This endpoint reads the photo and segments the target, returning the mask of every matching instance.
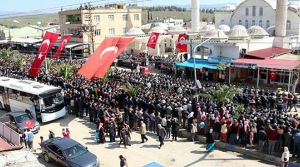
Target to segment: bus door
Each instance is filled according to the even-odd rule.
[[[10,111],[11,111],[9,100],[9,98],[8,93],[9,93],[7,88],[4,88],[4,92],[2,93],[3,105],[5,110],[9,112]]]

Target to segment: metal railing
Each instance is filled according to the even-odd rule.
[[[5,125],[6,124],[0,122],[0,136],[7,140],[9,142],[15,145],[15,146],[19,146],[20,144],[20,137],[19,133],[18,133],[9,127]]]

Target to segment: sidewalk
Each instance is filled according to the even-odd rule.
[[[277,165],[281,165],[281,159],[282,158],[271,155],[269,155],[256,151],[258,150],[244,148],[226,143],[220,141],[216,141],[215,143],[216,147],[223,149],[232,151],[240,153],[248,156],[254,158],[269,162],[273,163]],[[300,167],[300,164],[298,163],[291,163],[290,161],[289,166],[290,167]],[[200,136],[199,137],[200,143],[206,143],[206,137]]]

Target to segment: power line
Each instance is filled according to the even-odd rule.
[[[83,3],[79,3],[67,5],[60,6],[48,8],[32,10],[31,11],[19,12],[12,13],[8,14],[0,14],[0,18],[17,17],[22,16],[39,14],[44,13],[58,12],[59,11],[62,9],[74,9],[74,6],[78,6],[86,4],[90,4],[93,6],[109,4],[116,3],[139,3],[149,1],[153,1],[151,0],[131,0],[115,1],[111,2],[107,0],[95,0],[93,1],[88,1]]]

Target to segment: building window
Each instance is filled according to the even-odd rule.
[[[252,20],[252,26],[256,25],[256,21],[254,20]]]
[[[100,22],[100,16],[99,15],[95,15],[94,18],[95,23],[96,22]]]
[[[109,31],[109,35],[115,35],[115,28],[110,28]]]
[[[245,22],[245,26],[248,30],[249,26],[249,23],[247,19]]]
[[[287,20],[287,26],[286,24],[287,28],[286,26],[287,30],[291,30],[291,21],[289,20]]]
[[[124,29],[123,27],[123,32],[125,35],[128,31],[128,28],[126,27]]]
[[[270,26],[270,21],[268,19],[266,22],[266,28],[269,28]]]
[[[128,16],[129,15],[125,14],[121,17],[123,17],[123,21],[128,21]]]
[[[95,36],[100,36],[101,34],[101,29],[96,29],[95,32]]]
[[[263,25],[262,20],[259,20],[259,26],[262,27]]]
[[[242,20],[239,20],[239,25],[242,25]]]
[[[108,15],[108,20],[110,21],[114,21],[114,15]]]
[[[225,20],[221,20],[221,24],[225,24]]]
[[[246,16],[249,16],[249,8],[246,8],[245,13]]]
[[[134,14],[134,20],[136,21],[140,20],[139,15],[140,14]]]
[[[263,16],[263,7],[260,7],[259,12],[259,16]]]
[[[256,6],[252,6],[252,16],[256,16]]]

